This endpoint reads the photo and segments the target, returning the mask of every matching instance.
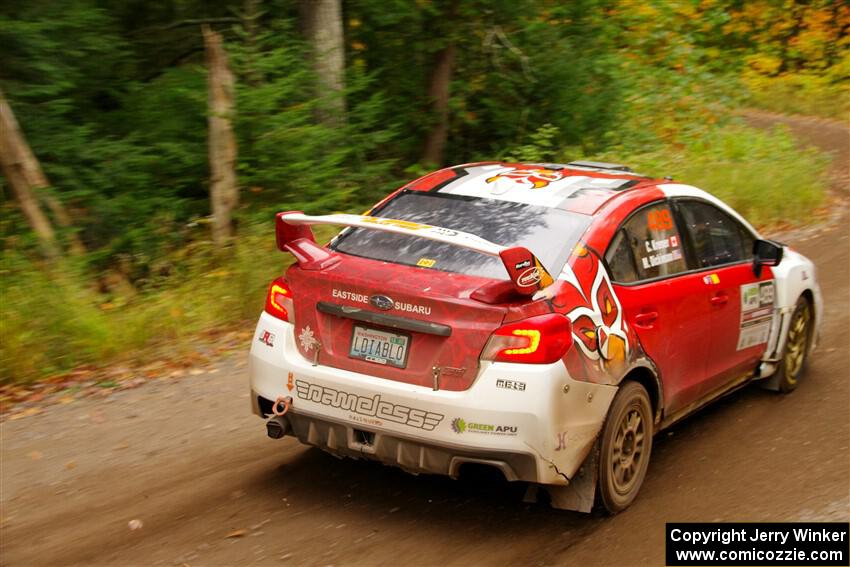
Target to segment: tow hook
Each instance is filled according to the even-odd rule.
[[[282,417],[288,412],[293,401],[291,397],[287,396],[286,397],[278,396],[274,403],[272,407],[272,412],[275,416]]]

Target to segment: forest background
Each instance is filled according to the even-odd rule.
[[[389,191],[440,165],[497,159],[561,162],[584,158],[624,163],[653,176],[669,175],[716,193],[759,226],[804,223],[827,206],[825,173],[830,158],[812,149],[801,149],[786,131],[749,129],[740,115],[749,108],[847,121],[850,96],[850,4],[826,0],[576,0],[175,0],[169,1],[33,0],[0,3],[0,240],[0,383],[28,383],[111,365],[170,359],[184,365],[218,347],[229,331],[250,329],[263,304],[266,286],[290,261],[274,246],[273,213],[284,210],[360,212]]]

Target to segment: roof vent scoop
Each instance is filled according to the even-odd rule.
[[[634,172],[630,167],[620,164],[591,161],[573,161],[568,163],[568,166],[572,166],[596,169],[612,170],[626,172]]]

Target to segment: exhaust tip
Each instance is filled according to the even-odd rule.
[[[289,422],[281,418],[272,418],[266,422],[267,436],[273,439],[279,439],[285,436],[289,429]]]

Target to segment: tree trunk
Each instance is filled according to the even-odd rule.
[[[48,254],[55,256],[61,253],[49,220],[42,211],[39,202],[39,198],[44,202],[53,214],[55,220],[60,227],[69,229],[72,225],[71,218],[60,201],[54,197],[38,190],[49,187],[49,182],[20,129],[11,107],[0,91],[0,159],[3,171],[15,195],[28,222],[46,248],[51,250]],[[84,253],[86,249],[76,234],[71,231],[68,235],[71,252],[76,255]]]
[[[0,163],[4,175],[28,223],[38,238],[46,255],[52,260],[61,256],[61,249],[57,243],[55,233],[49,220],[40,207],[35,192],[35,187],[47,185],[46,178],[20,130],[16,119],[10,106],[0,91]]]
[[[262,14],[260,11],[260,4],[261,0],[244,0],[242,17],[245,34],[245,43],[247,54],[247,68],[244,74],[246,83],[251,86],[258,86],[262,79],[256,64],[258,52],[259,51],[257,41],[258,27],[257,23]]]
[[[202,29],[205,45],[208,70],[208,118],[209,136],[208,145],[211,176],[210,193],[212,216],[212,236],[215,243],[220,246],[226,244],[233,236],[232,210],[238,205],[238,189],[235,169],[237,154],[237,148],[231,120],[234,113],[234,76],[229,68],[227,56],[223,48],[221,35],[211,30],[209,26],[204,25]]]
[[[449,117],[449,111],[448,106],[450,94],[450,85],[453,69],[455,53],[455,43],[450,43],[437,54],[436,62],[431,74],[428,97],[431,102],[431,108],[435,121],[426,139],[422,160],[424,164],[442,165],[443,154],[448,135]]]
[[[303,31],[312,48],[312,56],[313,68],[317,78],[317,98],[322,102],[318,114],[320,121],[329,126],[339,126],[346,122],[346,108],[344,94],[345,82],[344,78],[345,60],[344,38],[340,0],[300,0],[300,11]]]

